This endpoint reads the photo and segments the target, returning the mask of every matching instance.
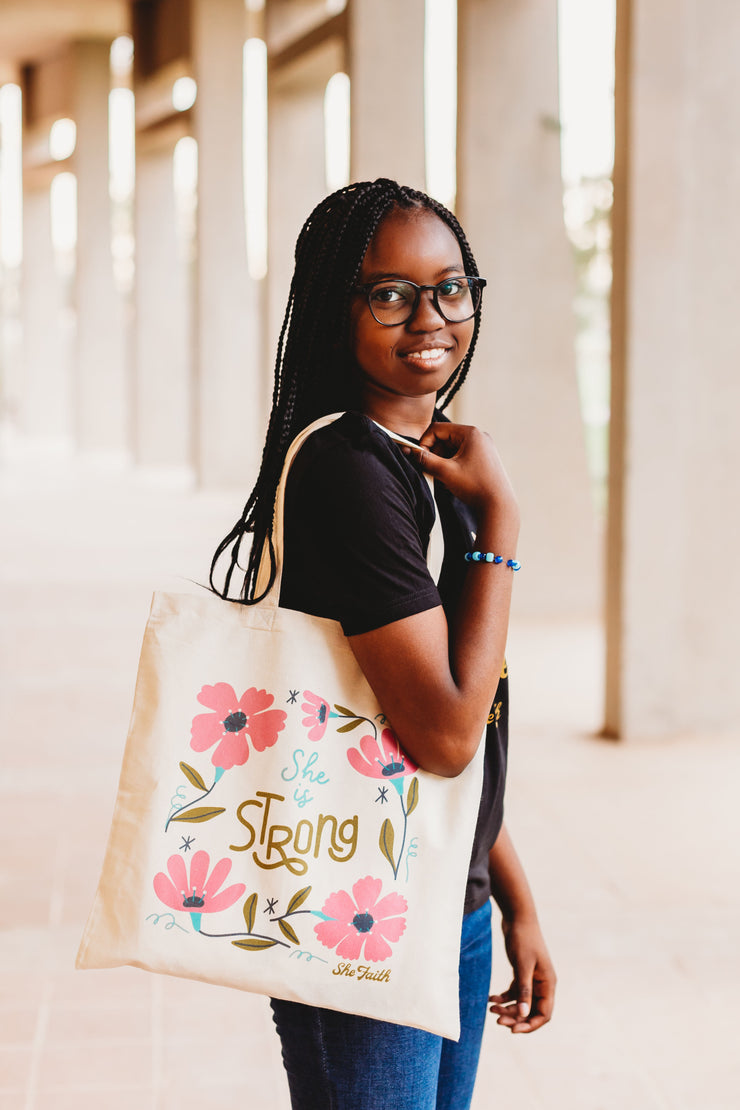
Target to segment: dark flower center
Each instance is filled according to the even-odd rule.
[[[392,762],[386,765],[382,766],[382,776],[389,777],[405,770],[404,761],[400,762]]]
[[[323,724],[326,719],[327,707],[326,703],[322,703],[319,708],[316,717],[318,723]]]
[[[368,913],[359,913],[355,915],[351,924],[361,933],[366,933],[370,932],[374,924],[374,918]]]
[[[204,907],[204,899],[194,893],[183,901],[183,908],[190,909],[196,909]]]
[[[247,722],[247,717],[243,711],[238,711],[229,714],[223,722],[224,727],[226,731],[234,733],[241,731],[245,726]]]

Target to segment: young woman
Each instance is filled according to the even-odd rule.
[[[272,1004],[295,1110],[462,1109],[470,1105],[487,1005],[513,1033],[531,1033],[550,1019],[555,979],[525,877],[503,823],[508,691],[504,654],[519,523],[516,501],[493,444],[484,431],[448,422],[440,413],[465,380],[477,338],[483,287],[470,247],[454,215],[431,198],[387,179],[350,185],[326,198],[310,215],[297,241],[295,270],[277,356],[273,404],[259,478],[238,524],[221,544],[213,564],[229,548],[232,555],[223,592],[227,593],[244,532],[255,533],[241,596],[253,602],[259,555],[270,534],[275,492],[287,448],[298,432],[322,414],[344,411],[347,415],[311,436],[293,464],[286,493],[282,605],[340,621],[356,657],[405,750],[424,770],[455,777],[471,761],[487,723],[484,782],[466,893],[460,963],[461,1038],[457,1044],[419,1030],[274,999]],[[513,979],[508,990],[488,998],[491,964],[491,894],[498,905]],[[430,577],[425,555],[436,510],[425,474],[434,478],[434,498],[446,541],[439,583]],[[419,452],[397,446],[382,429],[389,429],[421,445]],[[497,562],[465,560],[473,549],[503,557]]]

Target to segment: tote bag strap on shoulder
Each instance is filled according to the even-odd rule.
[[[339,412],[321,417],[303,429],[290,445],[286,456],[276,494],[272,538],[276,572],[273,585],[269,593],[259,605],[264,608],[278,609],[283,563],[284,506],[287,478],[294,459],[305,442],[313,433],[339,419],[345,413]],[[432,503],[435,508],[435,519],[427,551],[427,565],[435,582],[439,580],[444,552],[444,541],[439,517],[434,499],[433,481],[429,475],[425,475],[432,497]],[[257,595],[266,587],[270,572],[270,561],[268,543],[264,545],[256,585]],[[375,422],[380,430],[395,442],[418,450],[418,445]]]

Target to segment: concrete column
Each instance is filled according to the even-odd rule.
[[[608,580],[607,727],[613,734],[639,738],[695,731],[737,730],[740,702],[737,663],[740,656],[740,528],[737,506],[740,499],[740,379],[738,375],[740,274],[737,262],[740,110],[740,9],[729,0],[685,0],[677,6],[665,0],[621,0],[618,4],[617,95],[617,140],[615,169],[612,440]]]
[[[19,426],[28,437],[72,443],[72,423],[69,369],[64,332],[61,326],[61,313],[63,305],[62,285],[56,269],[51,237],[50,194],[48,184],[25,189],[23,199],[23,254],[21,296],[21,315],[23,335],[23,378]]]
[[[91,41],[78,42],[72,47],[75,91],[73,112],[77,127],[77,142],[74,159],[77,182],[78,231],[75,288],[77,315],[77,342],[75,376],[75,420],[78,445],[85,450],[122,452],[129,447],[130,426],[126,376],[125,335],[122,299],[114,284],[111,248],[111,209],[109,191],[108,127],[108,98],[110,86],[109,41]]]
[[[135,310],[135,440],[137,461],[146,466],[190,469],[193,463],[192,434],[193,413],[192,357],[189,259],[185,255],[178,239],[173,184],[173,159],[174,139],[140,136],[137,145],[135,224],[136,245]]]
[[[268,205],[269,213],[268,236],[268,365],[272,366],[287,301],[294,262],[294,252],[297,236],[310,211],[326,194],[324,119],[324,95],[327,82],[337,69],[335,49],[330,44],[281,69],[277,73],[268,71]]]
[[[243,45],[246,37],[244,0],[192,0],[193,57],[198,90],[195,112],[195,133],[199,150],[197,317],[197,464],[201,481],[207,484],[237,483],[241,487],[257,472],[267,414],[259,404],[265,392],[261,352],[260,288],[249,276],[247,268],[243,173],[242,95],[243,91]]]
[[[522,513],[520,555],[525,566],[515,592],[515,612],[567,616],[591,613],[598,607],[598,554],[575,372],[572,260],[563,225],[558,116],[556,5],[549,0],[523,0],[515,4],[490,3],[486,0],[459,0],[458,212],[488,286],[484,292],[482,327],[474,363],[455,410],[459,418],[485,426],[494,436],[518,494]]]
[[[349,10],[349,52],[351,87],[351,180],[370,180],[383,176],[420,189],[425,188],[424,93],[424,0],[406,0],[402,5],[395,0],[352,0]]]

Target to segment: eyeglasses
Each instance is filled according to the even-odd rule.
[[[483,289],[486,285],[486,280],[478,277],[453,276],[435,285],[419,285],[407,280],[385,280],[356,286],[354,290],[365,294],[372,315],[379,324],[389,327],[407,323],[418,310],[422,291],[430,291],[435,309],[445,321],[453,323],[463,322],[473,317],[480,307]]]

